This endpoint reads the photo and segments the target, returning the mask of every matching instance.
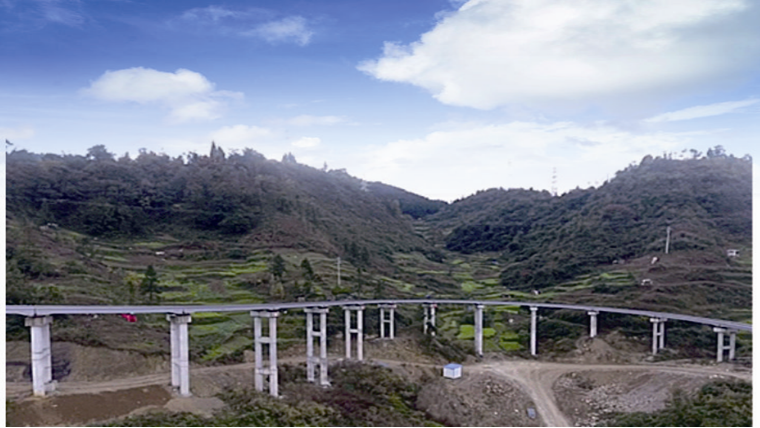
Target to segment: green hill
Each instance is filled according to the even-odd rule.
[[[719,153],[710,157],[682,160],[648,156],[638,165],[627,168],[599,188],[577,189],[557,197],[546,192],[518,189],[490,189],[454,203],[428,218],[432,226],[449,232],[445,238],[446,248],[452,251],[471,253],[497,251],[506,265],[501,275],[503,285],[513,288],[526,289],[546,287],[589,272],[597,266],[610,264],[616,261],[664,253],[668,226],[671,230],[669,251],[700,250],[720,256],[730,247],[751,246],[751,161]]]

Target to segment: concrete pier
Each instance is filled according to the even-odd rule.
[[[589,337],[594,339],[597,335],[597,320],[598,312],[594,311],[589,311],[588,314],[590,317],[590,328]]]
[[[167,319],[170,323],[171,373],[171,386],[178,391],[180,396],[186,397],[191,395],[189,385],[189,352],[188,325],[191,321],[191,315],[167,315]]]
[[[530,341],[531,355],[536,357],[537,353],[537,313],[538,307],[534,306],[530,306],[529,308],[531,312],[531,332]]]
[[[253,318],[254,324],[254,340],[255,360],[254,379],[255,389],[258,391],[264,391],[264,376],[268,376],[270,396],[278,397],[278,380],[277,357],[277,319],[279,315],[279,311],[251,311],[250,314]],[[265,369],[263,362],[263,344],[269,344],[269,367]],[[262,318],[269,319],[269,336],[262,336]]]
[[[436,312],[437,304],[423,304],[424,316],[424,321],[423,333],[427,335],[429,331],[432,336],[435,336]]]
[[[307,379],[310,383],[315,381],[315,367],[318,362],[320,373],[320,386],[329,386],[328,375],[327,344],[327,320],[328,308],[304,308],[307,317],[306,321],[307,343]],[[318,337],[320,346],[319,358],[314,358],[314,337]],[[319,331],[314,331],[313,314],[319,314]]]
[[[664,349],[665,345],[664,339],[665,337],[665,322],[668,320],[664,318],[650,318],[650,322],[652,322],[653,326],[652,349],[653,355],[657,355],[658,349]]]
[[[719,327],[714,327],[713,331],[717,333],[717,357],[716,361],[719,363],[723,361],[725,349],[729,351],[729,361],[735,360],[735,344],[736,332],[737,331]],[[724,336],[727,332],[729,335],[729,344],[726,346]]]
[[[25,319],[25,325],[31,329],[31,351],[33,392],[35,396],[45,396],[47,392],[51,392],[55,390],[55,383],[52,379],[52,360],[51,349],[50,326],[52,322],[52,316],[44,316],[40,317],[29,317]]]
[[[386,335],[386,331],[385,327],[388,326],[389,330],[389,339],[395,339],[394,330],[394,324],[395,310],[397,306],[396,304],[387,304],[385,305],[379,305],[380,313],[380,337],[385,339]],[[385,313],[387,309],[389,312],[389,316],[386,320]]]
[[[475,322],[475,334],[474,338],[475,342],[475,351],[477,356],[482,357],[483,355],[483,311],[484,305],[478,303],[475,307],[475,314],[474,318]]]
[[[352,334],[356,334],[357,338],[357,359],[362,362],[363,358],[363,311],[365,307],[362,305],[360,306],[344,306],[345,316],[345,343],[346,359],[351,359],[351,340]],[[356,328],[351,328],[351,312],[356,311]]]

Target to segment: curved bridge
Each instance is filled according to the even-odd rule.
[[[6,314],[26,316],[26,325],[31,328],[33,394],[41,396],[53,390],[50,330],[53,315],[65,315],[164,313],[170,323],[171,345],[172,386],[183,396],[189,395],[189,344],[187,331],[192,314],[202,312],[250,312],[254,322],[255,376],[255,388],[262,392],[264,388],[264,376],[268,377],[270,395],[278,396],[277,363],[277,319],[281,311],[303,309],[306,315],[307,351],[307,374],[309,382],[316,382],[316,366],[319,365],[319,381],[321,385],[329,385],[328,375],[326,315],[331,307],[342,307],[345,312],[345,334],[346,358],[350,360],[352,351],[352,338],[356,337],[356,352],[358,361],[363,359],[363,312],[366,306],[377,306],[380,311],[380,337],[385,339],[387,326],[390,340],[394,338],[394,313],[397,305],[422,305],[424,309],[424,333],[435,334],[435,310],[438,305],[466,305],[475,307],[475,353],[483,356],[483,310],[485,306],[511,306],[528,307],[531,313],[531,331],[530,346],[532,355],[537,355],[537,313],[540,308],[585,311],[590,316],[589,337],[595,337],[597,333],[597,314],[604,312],[649,317],[653,325],[652,344],[653,354],[664,347],[664,329],[666,320],[677,320],[712,326],[717,336],[717,362],[723,361],[725,350],[729,351],[728,360],[735,359],[735,336],[738,331],[752,331],[751,324],[671,313],[632,309],[536,302],[421,299],[409,300],[379,299],[375,300],[356,300],[225,305],[96,306],[41,305],[37,306],[13,305],[6,306]],[[269,347],[269,366],[264,368],[263,345]],[[320,356],[314,357],[314,338],[319,338]],[[268,336],[262,336],[262,319],[268,320]],[[314,314],[318,314],[319,330],[314,330]],[[724,334],[729,334],[729,344],[725,344]]]

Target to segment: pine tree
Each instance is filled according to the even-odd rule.
[[[277,280],[281,281],[284,274],[286,270],[285,263],[284,259],[277,253],[272,260],[270,267],[270,270],[272,274]]]
[[[145,295],[147,294],[150,302],[154,301],[154,297],[158,299],[158,295],[161,291],[161,288],[159,284],[157,273],[151,264],[146,270],[146,271],[143,279],[141,283],[140,289],[141,293]]]

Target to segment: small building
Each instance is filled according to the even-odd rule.
[[[454,363],[451,363],[443,367],[443,375],[444,377],[453,379],[460,378],[462,373],[462,365]]]
[[[737,249],[728,249],[727,252],[727,256],[730,257],[738,257],[739,255],[739,250]]]
[[[528,408],[527,411],[528,417],[531,419],[535,419],[536,417],[536,413],[535,409],[531,407],[532,408]]]

